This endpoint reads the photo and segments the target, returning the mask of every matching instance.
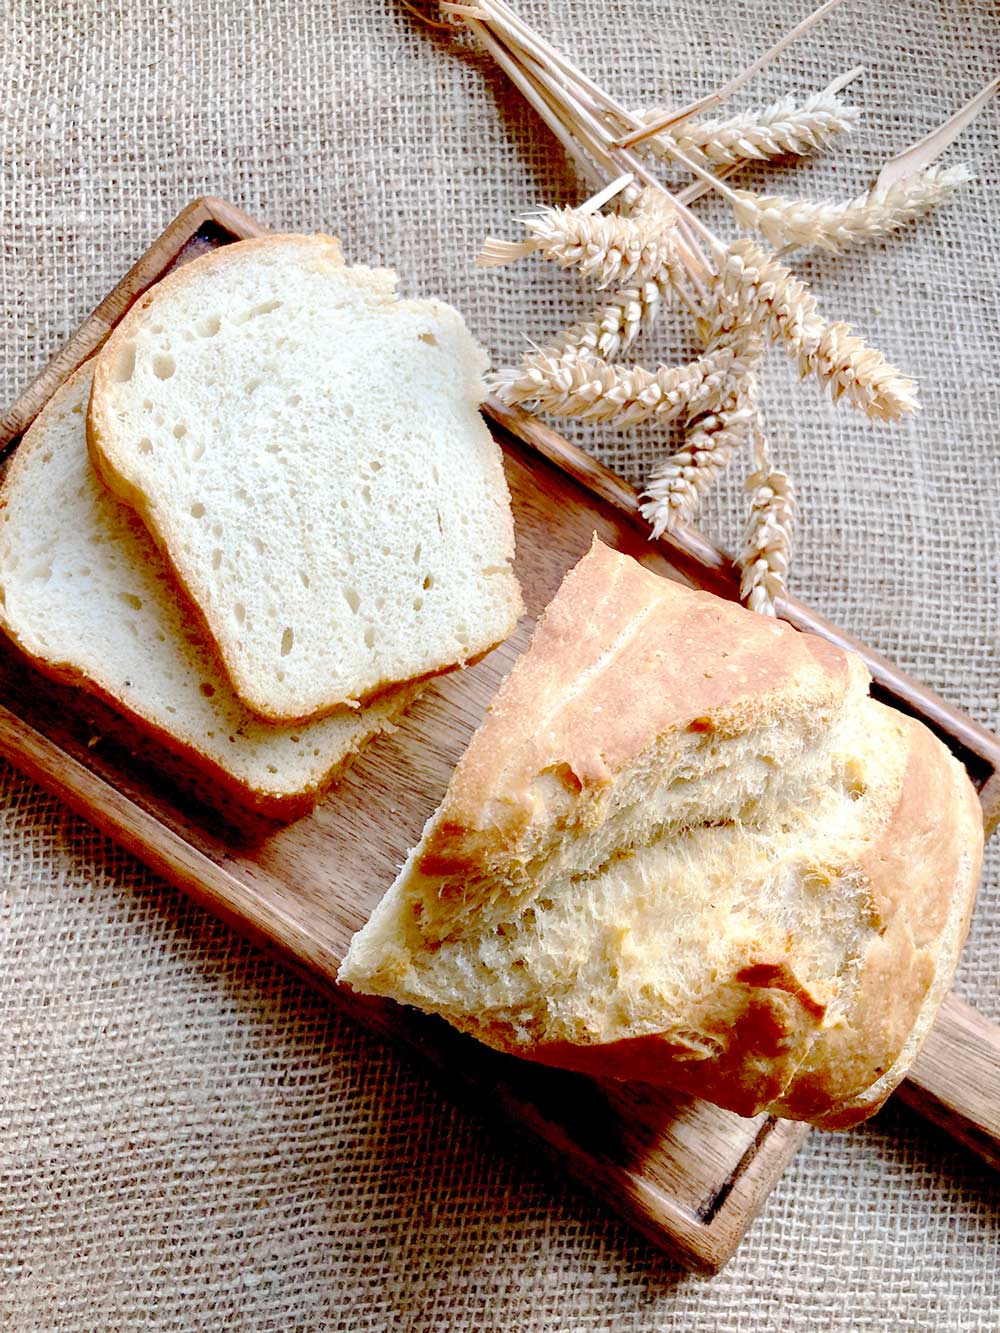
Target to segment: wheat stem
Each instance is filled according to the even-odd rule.
[[[917,171],[927,167],[936,160],[1000,90],[1000,76],[990,82],[955,114],[919,141],[906,149],[885,164],[875,184],[874,193],[878,195],[887,191],[897,182]]]

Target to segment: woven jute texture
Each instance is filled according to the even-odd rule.
[[[1000,1189],[994,1174],[899,1106],[851,1134],[811,1136],[726,1272],[711,1281],[680,1271],[523,1145],[448,1103],[405,1055],[378,1044],[21,778],[4,769],[0,781],[0,1319],[15,1330],[183,1329],[508,1330],[995,1330],[1000,1328]],[[512,216],[539,201],[573,202],[581,190],[553,141],[473,46],[418,25],[399,4],[345,0],[316,4],[229,0],[135,0],[130,5],[11,0],[0,28],[0,397],[9,401],[170,218],[192,196],[213,191],[277,227],[337,231],[351,259],[397,265],[405,288],[454,300],[500,363],[570,319],[585,301],[569,279],[535,262],[497,273],[474,270],[471,258],[485,233],[517,235]],[[804,507],[794,578],[801,595],[989,725],[997,727],[1000,560],[999,107],[991,108],[949,156],[973,163],[979,178],[952,207],[892,242],[846,257],[802,260],[827,311],[853,321],[923,384],[924,413],[900,429],[881,429],[824,402],[772,356],[764,393],[776,454],[798,480]],[[881,161],[943,119],[997,69],[1000,25],[993,3],[846,3],[739,99],[741,106],[819,87],[858,62],[868,70],[852,91],[866,113],[855,141],[772,182],[814,197],[846,197],[867,187]],[[806,4],[569,0],[524,8],[629,102],[677,101],[713,87],[802,15]],[[1000,860],[992,853],[956,987],[1000,1020]],[[657,447],[649,437],[603,435],[588,442],[615,468],[640,479]],[[731,542],[739,493],[735,477],[707,510],[706,526]]]

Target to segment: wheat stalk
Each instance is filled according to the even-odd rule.
[[[762,430],[757,438],[757,468],[747,479],[746,488],[752,497],[740,555],[741,574],[741,596],[752,610],[768,616],[776,616],[776,598],[786,595],[786,581],[791,548],[791,535],[796,507],[794,489],[788,475],[772,466]]]
[[[589,319],[576,324],[557,337],[556,345],[559,349],[574,348],[589,352],[609,362],[629,349],[640,333],[652,325],[672,284],[669,273],[662,271],[639,286],[624,287],[615,292],[608,304],[597,311]]]
[[[801,156],[824,149],[835,136],[852,132],[857,125],[861,113],[828,90],[822,90],[798,105],[793,96],[787,96],[760,110],[748,110],[723,119],[687,121],[646,141],[649,151],[659,157],[671,157],[670,148],[664,139],[705,164],[716,166],[734,166],[748,160],[764,160],[792,156]],[[664,108],[655,108],[638,114],[644,124],[663,118]]]
[[[717,249],[718,272],[715,282],[715,301],[702,323],[702,333],[706,343],[715,341],[719,334],[747,322],[764,331],[797,359],[802,375],[814,375],[829,388],[834,401],[843,397],[871,418],[890,422],[918,409],[914,383],[886,361],[882,353],[869,346],[844,323],[829,324],[819,315],[813,294],[789,270],[746,238]]]
[[[813,202],[777,196],[760,196],[744,190],[735,190],[733,208],[737,223],[748,230],[756,230],[774,247],[815,247],[835,253],[889,234],[920,218],[951,198],[959,187],[973,178],[965,165],[951,167],[933,167],[902,179],[881,194],[874,190],[845,203]]]
[[[654,471],[641,498],[640,513],[650,522],[655,538],[694,517],[703,496],[748,438],[758,422],[756,369],[761,360],[763,345],[759,334],[746,325],[718,333],[714,342],[707,345],[706,355],[717,355],[726,351],[732,354],[734,370],[717,403],[705,408],[693,402],[688,407],[684,447],[665,459]]]
[[[756,409],[755,403],[756,377],[750,372],[742,379],[730,384],[728,393],[715,410],[697,415],[688,428],[684,447],[666,459],[653,473],[641,498],[640,513],[651,525],[653,537],[657,539],[679,523],[690,521],[697,512],[704,494],[728,465],[734,455],[745,443],[751,431]]]
[[[505,404],[533,404],[537,410],[557,416],[611,424],[624,429],[652,419],[668,422],[687,414],[706,411],[722,401],[734,376],[741,376],[746,368],[736,347],[723,346],[691,362],[673,367],[659,366],[654,372],[640,366],[614,366],[586,350],[575,347],[545,348],[525,358],[518,368],[504,368],[490,376],[488,386]]]
[[[484,243],[476,262],[483,267],[508,264],[535,252],[564,268],[576,268],[583,277],[596,280],[598,287],[642,283],[675,261],[676,251],[670,227],[665,227],[662,220],[647,219],[641,212],[625,216],[617,214],[587,213],[575,208],[545,208],[522,219],[531,234],[524,242],[509,242],[490,237]]]

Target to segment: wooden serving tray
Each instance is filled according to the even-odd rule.
[[[595,1080],[502,1057],[435,1020],[386,1002],[365,1000],[337,989],[334,977],[348,941],[381,896],[442,795],[451,772],[497,686],[527,642],[532,622],[596,533],[662,574],[733,597],[737,583],[728,559],[693,529],[657,543],[637,521],[633,489],[535,419],[491,402],[486,407],[504,450],[517,527],[517,565],[529,613],[514,636],[475,667],[433,682],[394,735],[376,740],[314,813],[284,828],[258,821],[228,828],[175,784],[166,757],[129,738],[111,713],[78,692],[42,680],[9,646],[0,647],[0,753],[174,883],[268,950],[277,953],[364,1022],[386,1036],[403,1037],[454,1087],[466,1090],[485,1110],[525,1131],[650,1238],[702,1270],[717,1271],[726,1261],[808,1130],[766,1115],[747,1121],[708,1104],[653,1088]],[[953,997],[946,1004],[902,1095],[996,1163],[1000,1131],[1000,1031]],[[98,346],[136,298],[170,269],[209,249],[266,230],[229,205],[207,198],[195,201],[176,218],[0,421],[0,449],[13,444],[65,377]],[[989,829],[1000,815],[1000,740],[795,602],[787,603],[785,618],[863,653],[881,696],[927,721],[959,754],[980,791]]]

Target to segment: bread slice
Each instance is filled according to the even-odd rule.
[[[307,809],[363,742],[390,724],[418,691],[417,685],[400,686],[363,709],[344,709],[306,727],[277,726],[263,722],[240,703],[137,515],[107,492],[89,465],[84,419],[92,380],[89,362],[65,383],[26,434],[8,468],[0,493],[0,625],[41,670],[61,681],[85,687],[179,755],[221,795],[230,795],[265,814],[289,817]]]
[[[324,236],[277,236],[235,244],[200,258],[158,284],[126,316],[98,356],[89,416],[91,456],[103,478],[141,516],[202,615],[238,696],[262,717],[286,721],[311,717],[408,679],[446,670],[482,654],[510,634],[523,608],[512,568],[514,532],[501,455],[479,413],[486,357],[454,309],[436,300],[399,301],[390,271],[344,266],[337,241]]]
[[[867,697],[868,674],[860,659],[810,635],[666,580],[598,543],[566,578],[453,775],[444,800],[392,888],[354,939],[340,972],[342,982],[433,1011],[499,1049],[594,1074],[674,1085],[747,1116],[768,1110],[829,1125],[848,1123],[875,1111],[904,1072],[950,980],[978,879],[983,837],[978,801],[963,768],[924,727]]]

